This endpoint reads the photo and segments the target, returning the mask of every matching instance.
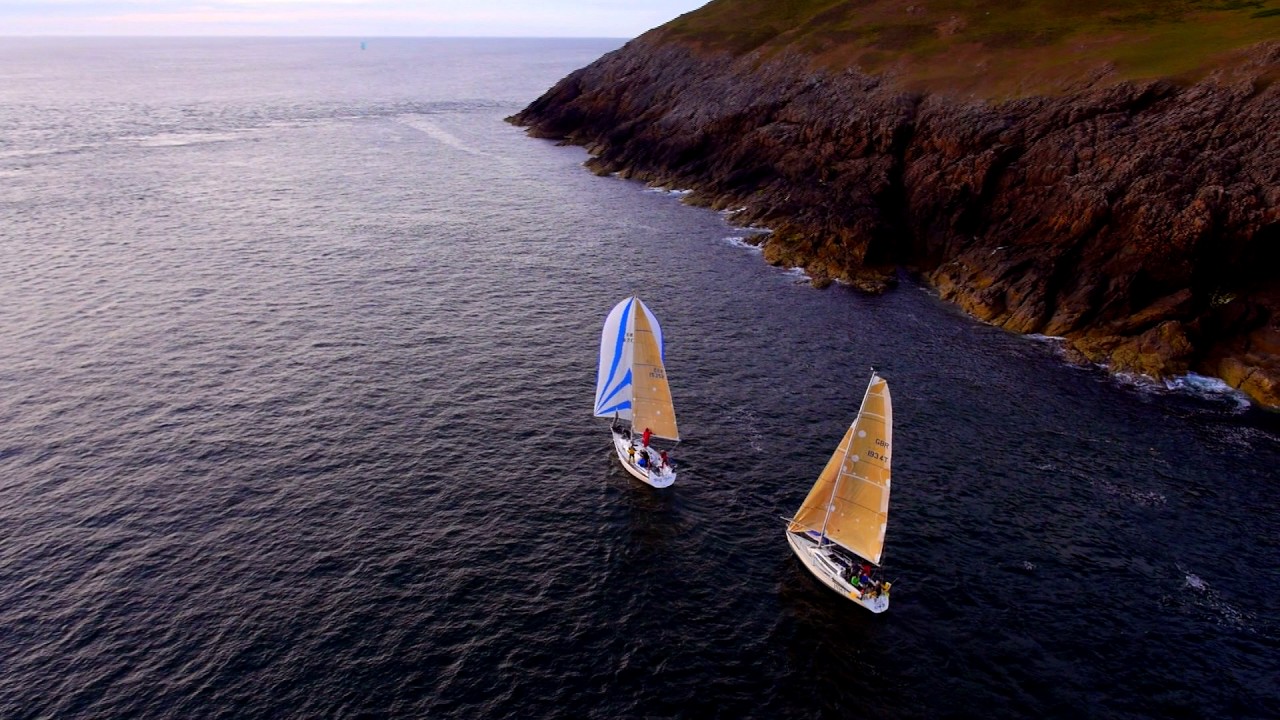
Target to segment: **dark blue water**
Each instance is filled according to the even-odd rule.
[[[0,718],[559,717],[823,717],[1280,715],[1280,451],[1276,421],[1225,394],[1167,391],[1064,365],[1052,346],[971,322],[909,282],[882,298],[811,286],[762,262],[721,216],[636,184],[583,171],[584,151],[532,139],[502,121],[562,76],[618,45],[612,41],[385,41],[303,40],[5,40],[0,56]],[[816,584],[789,553],[778,516],[793,513],[855,412],[871,365],[889,378],[895,400],[895,479],[885,560],[895,590],[890,612],[874,617]],[[590,418],[600,323],[611,305],[636,292],[661,318],[682,434],[680,482],[661,492],[632,481],[611,459],[605,422]]]

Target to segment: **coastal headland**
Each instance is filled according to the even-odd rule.
[[[1221,378],[1267,407],[1280,409],[1280,86],[1280,0],[1208,1],[955,0],[930,2],[717,0],[654,30],[568,76],[510,120],[534,135],[586,146],[591,170],[692,191],[686,200],[730,212],[734,222],[772,229],[760,238],[768,262],[804,268],[819,287],[836,280],[875,293],[891,287],[899,267],[912,271],[970,314],[1011,331],[1063,337],[1070,358],[1161,379],[1194,372]]]

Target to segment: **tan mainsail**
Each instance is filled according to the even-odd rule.
[[[637,433],[649,428],[654,436],[671,440],[679,440],[678,432],[672,399],[658,343],[645,312],[637,311],[634,315],[632,382],[633,387],[632,427]]]
[[[794,532],[815,531],[872,563],[879,564],[884,542],[890,487],[890,470],[892,439],[892,410],[889,390],[885,380],[873,373],[859,413],[793,519],[789,529]]]

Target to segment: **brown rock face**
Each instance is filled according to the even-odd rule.
[[[1221,377],[1269,406],[1280,407],[1280,89],[1267,81],[1280,71],[1280,42],[1254,47],[1245,71],[1185,87],[1163,80],[1093,87],[1065,97],[1025,99],[994,104],[900,91],[888,80],[851,72],[816,71],[802,55],[761,58],[702,54],[681,46],[642,38],[571,75],[512,119],[537,135],[585,145],[594,155],[590,167],[658,184],[694,188],[691,200],[721,208],[742,208],[735,221],[772,227],[764,253],[770,263],[804,267],[816,278],[845,282],[874,292],[890,287],[897,266],[916,269],[941,295],[979,318],[1017,332],[1066,336],[1079,356],[1124,371],[1163,377],[1193,370]]]

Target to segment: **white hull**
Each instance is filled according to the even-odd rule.
[[[636,478],[656,488],[665,488],[670,486],[675,482],[676,474],[672,467],[657,468],[659,461],[659,453],[651,448],[644,448],[641,439],[635,436],[629,441],[617,432],[611,432],[616,453],[623,468]],[[632,460],[629,451],[630,446],[635,448],[635,457],[639,458],[642,453],[648,453],[650,460],[650,469],[640,467]]]
[[[888,609],[889,603],[888,591],[873,597],[869,597],[842,578],[838,566],[830,558],[831,552],[826,548],[820,548],[817,543],[797,533],[786,531],[786,537],[792,549],[809,571],[824,584],[833,590],[874,613],[881,613]]]

